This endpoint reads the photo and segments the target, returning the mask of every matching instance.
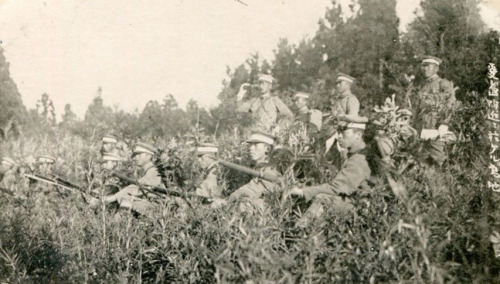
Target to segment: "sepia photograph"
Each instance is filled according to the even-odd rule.
[[[500,0],[154,0],[148,1],[126,0],[0,0],[0,283],[229,283],[260,284],[331,283],[500,283],[500,125],[499,94],[500,42]]]

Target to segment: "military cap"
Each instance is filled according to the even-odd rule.
[[[15,166],[16,164],[16,163],[12,158],[8,157],[4,157],[1,162],[4,163],[8,164],[12,166]]]
[[[309,99],[310,95],[309,93],[303,92],[298,92],[293,96],[297,98],[302,98]]]
[[[407,109],[401,109],[397,111],[396,114],[400,116],[411,116],[413,115],[411,111]]]
[[[117,136],[116,136],[112,134],[105,134],[104,136],[103,134],[102,141],[104,142],[113,143],[117,143],[118,141],[118,140]]]
[[[199,145],[198,145],[196,149],[196,152],[197,156],[201,156],[207,154],[216,155],[214,154],[218,153],[218,146],[214,144],[210,143],[203,143]]]
[[[341,130],[350,129],[360,129],[364,130],[366,127],[366,123],[368,122],[368,118],[360,116],[352,116],[348,115],[344,117],[343,121],[345,122],[344,124],[340,126]]]
[[[422,65],[434,64],[439,66],[442,62],[442,60],[440,58],[432,56],[424,56],[422,61]]]
[[[55,158],[51,156],[45,155],[44,156],[40,156],[38,159],[38,162],[41,163],[55,163]]]
[[[153,146],[143,142],[137,142],[134,147],[133,149],[133,153],[134,155],[137,154],[145,153],[153,155],[157,154],[158,150],[157,148]]]
[[[272,83],[276,80],[270,75],[266,74],[260,74],[258,80],[259,81],[263,81],[271,83]]]
[[[274,145],[274,144],[276,137],[267,133],[262,132],[258,131],[254,131],[246,142],[249,143],[265,143],[270,145]]]
[[[337,77],[336,82],[343,81],[344,81],[352,83],[354,82],[355,78],[348,75],[344,73],[339,72],[337,75]]]
[[[104,153],[102,157],[102,160],[105,161],[122,161],[122,157],[121,157],[118,155],[114,153]]]

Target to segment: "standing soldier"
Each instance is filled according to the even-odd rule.
[[[261,96],[258,98],[253,98],[243,102],[242,100],[246,92],[245,88],[250,85],[246,83],[242,85],[238,94],[237,95],[237,101],[239,104],[236,111],[243,112],[251,112],[257,127],[267,132],[273,130],[277,125],[279,116],[283,116],[291,121],[293,118],[293,114],[291,111],[278,97],[271,94],[271,90],[274,80],[274,78],[270,75],[261,74],[258,80]]]
[[[277,184],[263,179],[262,176],[270,176],[278,178],[280,175],[273,167],[269,165],[269,156],[273,149],[275,141],[275,137],[266,133],[260,132],[254,132],[246,143],[250,144],[250,152],[251,158],[256,164],[256,170],[260,172],[260,177],[255,177],[250,180],[250,182],[242,186],[230,195],[228,201],[232,203],[238,203],[241,212],[252,212],[254,208],[264,209],[265,207],[264,195],[277,191]],[[215,201],[212,205],[213,208],[217,208],[221,205],[227,203],[220,199]]]
[[[310,94],[303,92],[297,92],[294,97],[295,101],[295,104],[299,110],[299,114],[296,116],[296,120],[304,124],[308,129],[308,133],[316,133],[321,130],[322,124],[322,117],[323,115],[321,111],[314,109],[309,109],[308,105]]]
[[[340,170],[331,182],[324,184],[302,188],[295,187],[291,189],[290,194],[296,196],[304,197],[308,201],[314,199],[306,214],[299,224],[306,222],[311,218],[320,217],[324,210],[323,205],[329,206],[334,210],[340,212],[349,212],[354,208],[350,202],[349,197],[358,190],[358,188],[364,185],[369,178],[371,173],[364,151],[366,146],[363,140],[363,136],[365,128],[365,124],[352,122],[350,121],[363,121],[363,119],[351,117],[347,117],[347,123],[339,127],[340,134],[339,137],[339,143],[343,148],[348,149],[348,158],[343,163]]]
[[[335,144],[338,136],[336,127],[339,125],[345,124],[349,119],[358,117],[360,105],[359,101],[355,95],[351,91],[351,87],[355,80],[355,78],[343,73],[338,73],[336,81],[336,96],[333,102],[331,110],[331,116],[325,124],[329,123],[330,128],[325,129],[328,139],[326,142],[326,149],[325,153],[328,153],[329,149]],[[337,149],[341,156],[341,157],[345,158],[346,150],[341,148],[337,142]]]
[[[337,119],[341,121],[346,121],[346,116],[351,116],[355,117],[358,116],[360,105],[359,101],[355,95],[351,91],[352,84],[354,83],[355,78],[343,73],[338,73],[336,81],[336,98],[332,106],[332,117]]]
[[[196,194],[202,196],[209,198],[220,198],[222,194],[221,189],[218,185],[217,180],[217,173],[218,165],[216,156],[218,152],[218,148],[215,144],[205,143],[200,145],[196,149],[196,153],[198,157],[198,161],[201,167],[204,171],[202,181],[196,189]]]
[[[454,91],[453,83],[445,79],[440,78],[437,73],[442,60],[433,56],[424,56],[422,63],[422,69],[426,80],[419,92],[418,96],[415,100],[413,107],[415,111],[415,128],[421,132],[421,137],[426,139],[427,133],[437,133],[431,139],[424,142],[420,157],[425,161],[433,162],[441,166],[447,158],[445,151],[446,142],[442,139],[451,133],[448,130],[456,101]]]
[[[158,187],[162,186],[161,178],[153,162],[153,157],[157,154],[157,150],[155,147],[145,143],[139,142],[134,146],[133,153],[133,159],[137,166],[138,166],[143,170],[144,174],[138,181],[141,185],[153,187]],[[149,194],[140,190],[140,189],[135,183],[124,188],[115,194],[104,198],[104,202],[107,204],[114,202],[118,202],[120,208],[131,209],[141,214],[145,214],[151,207],[151,202],[148,200]]]
[[[2,179],[0,183],[0,187],[4,189],[11,189],[11,188],[15,183],[17,179],[16,176],[16,172],[17,164],[12,158],[8,157],[4,157],[1,162],[0,167],[0,173],[2,177]]]

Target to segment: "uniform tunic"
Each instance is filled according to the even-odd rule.
[[[293,118],[293,114],[290,110],[278,97],[274,96],[264,96],[259,98],[253,98],[245,102],[238,106],[237,110],[241,112],[251,112],[255,122],[257,126],[269,131],[275,125],[280,114],[285,116],[291,119]]]
[[[315,133],[321,130],[322,124],[323,115],[321,111],[313,109],[312,110],[308,109],[304,110],[301,110],[299,114],[296,118],[296,121],[298,121],[306,125],[309,133]]]
[[[217,178],[217,167],[214,162],[214,164],[213,165],[208,167],[208,168],[205,172],[205,177],[201,183],[197,188],[195,192],[198,195],[203,196],[209,198],[220,198],[222,194],[221,189],[218,185]]]
[[[338,99],[333,103],[332,110],[332,114],[333,116],[344,115],[350,115],[357,116],[359,112],[360,105],[359,101],[355,95],[354,95],[349,91],[340,95]]]
[[[419,132],[423,129],[436,129],[441,125],[450,125],[450,121],[456,101],[454,92],[453,83],[445,79],[440,78],[437,74],[428,79],[422,87],[416,100],[414,105],[416,116],[415,122],[416,128]],[[445,153],[446,142],[432,140],[430,141],[425,141],[422,147],[421,158],[424,159],[430,158],[440,165],[445,161],[447,157]]]
[[[277,190],[277,186],[274,182],[267,181],[257,177],[254,177],[250,182],[244,185],[232,193],[229,197],[229,202],[240,202],[240,211],[247,211],[249,207],[248,206],[262,209],[265,207],[263,195],[273,192]],[[256,170],[276,176],[279,176],[279,173],[272,167],[265,165],[256,168]]]
[[[137,185],[132,184],[124,188],[117,193],[115,195],[117,201],[120,205],[120,207],[131,208],[139,213],[143,214],[149,209],[151,205],[150,201],[146,199],[142,199],[141,197],[146,197]],[[147,168],[145,174],[138,181],[141,185],[145,185],[153,187],[158,187],[162,186],[161,178],[156,168],[152,163]]]
[[[344,201],[338,196],[339,194],[350,195],[354,193],[365,181],[369,179],[371,172],[366,157],[363,153],[359,152],[365,148],[364,142],[351,148],[351,149],[346,160],[343,163],[340,170],[332,181],[328,183],[303,188],[304,197],[308,201],[314,198],[313,203],[308,210],[317,211],[322,207],[322,203],[330,202],[335,210],[339,210],[352,209],[352,205],[350,205],[348,201]]]

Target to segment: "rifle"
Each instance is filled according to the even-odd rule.
[[[277,183],[280,181],[279,177],[276,175],[267,172],[263,172],[259,171],[243,166],[230,162],[222,160],[219,160],[218,163],[224,166],[234,170],[248,174],[254,177],[257,177],[270,182]]]
[[[41,181],[42,182],[56,186],[56,190],[57,190],[60,195],[63,195],[57,188],[58,187],[69,190],[75,190],[79,191],[86,202],[87,202],[87,198],[86,195],[81,187],[75,184],[65,180],[59,177],[53,177],[55,178],[48,177],[38,174],[34,174],[32,175],[28,174],[24,174],[24,177],[28,178],[31,180]]]
[[[210,198],[203,196],[185,192],[180,191],[168,188],[158,187],[153,186],[153,187],[141,184],[136,180],[128,177],[123,174],[117,172],[113,172],[110,174],[124,181],[128,182],[137,186],[142,190],[145,190],[154,194],[156,194],[160,193],[160,194],[173,196],[180,197],[184,199],[189,198],[198,198],[203,200],[204,201],[210,201]]]

